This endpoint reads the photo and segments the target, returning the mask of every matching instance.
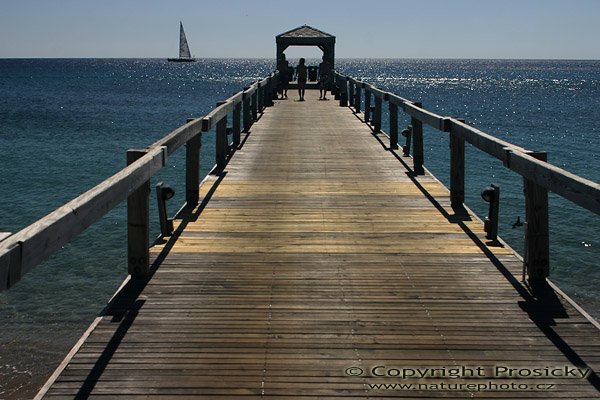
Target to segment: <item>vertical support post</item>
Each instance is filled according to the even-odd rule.
[[[2,257],[0,257],[0,291],[8,289],[15,285],[21,278],[22,274],[22,242],[11,247],[10,251]]]
[[[242,105],[240,101],[234,105],[232,126],[233,132],[233,148],[236,149],[239,147],[241,139],[241,111]]]
[[[281,78],[279,74],[277,75],[272,77],[272,81],[270,102],[270,106],[274,106],[274,100],[278,99],[278,88],[280,83],[279,83]]]
[[[268,78],[267,79],[267,83],[265,87],[264,100],[264,108],[273,106],[273,79],[274,78],[270,77]]]
[[[243,94],[243,122],[244,132],[248,132],[250,128],[252,122],[251,121],[251,106],[250,102],[251,98],[245,91]]]
[[[341,91],[340,96],[340,106],[345,107],[349,106],[348,105],[348,84],[347,77],[344,77],[340,79],[341,83],[339,84],[341,85],[340,90]]]
[[[260,82],[258,83],[257,96],[257,111],[258,113],[262,112],[264,104],[263,100],[263,96],[264,88]]]
[[[465,141],[463,137],[458,136],[455,132],[451,130],[449,139],[450,149],[450,189],[451,205],[454,210],[464,210],[465,192]]]
[[[411,117],[412,132],[413,152],[413,172],[417,175],[424,175],[424,154],[423,131],[423,126],[421,121],[417,118]],[[422,103],[420,102],[414,102],[415,106],[422,108]]]
[[[539,281],[544,279],[549,276],[549,232],[548,209],[548,190],[527,179],[524,179],[524,186],[527,224],[525,236],[525,261],[527,269],[527,273],[530,281]],[[530,155],[539,160],[547,162],[547,152],[533,152]]]
[[[258,96],[259,88],[258,88],[253,92],[252,97],[252,117],[253,121],[257,121],[258,119]]]
[[[267,95],[267,102],[268,102],[267,106],[270,107],[274,105],[274,101],[272,100],[276,99],[276,90],[277,86],[275,82],[276,77],[270,76],[269,79],[269,89]]]
[[[128,197],[127,201],[128,245],[128,272],[132,278],[144,278],[148,276],[150,270],[149,259],[149,207],[150,181],[147,181]],[[127,165],[130,165],[146,154],[146,150],[131,149],[127,151]]]
[[[367,87],[365,87],[365,103],[364,118],[366,123],[369,123],[371,119],[371,94]]]
[[[354,97],[355,85],[353,80],[351,78],[348,83],[349,83],[349,92],[348,94],[349,106],[352,107],[354,106]]]
[[[228,151],[227,128],[227,115],[217,122],[216,127],[216,164],[218,168],[224,168],[226,164],[227,155]]]
[[[391,102],[388,103],[389,109],[390,143],[389,145],[390,149],[398,149],[398,106]]]
[[[201,131],[198,134],[189,139],[186,143],[186,203],[188,207],[195,207],[199,202],[200,164],[201,134]]]
[[[382,98],[378,96],[374,96],[375,107],[373,119],[374,119],[374,133],[378,133],[381,132],[382,116]]]
[[[361,111],[361,91],[363,83],[357,82],[356,89],[355,98],[354,102],[355,112],[358,113]]]
[[[262,87],[263,91],[262,92],[262,102],[261,107],[264,112],[265,108],[269,106],[270,89],[269,84],[269,79],[267,78]]]
[[[272,89],[272,100],[277,100],[278,98],[278,88],[279,88],[282,81],[282,75],[278,72],[276,76],[275,78],[274,76],[274,83]]]
[[[269,106],[270,94],[270,83],[268,79],[267,79],[265,83],[264,83],[262,95],[263,100],[262,109],[263,112]]]

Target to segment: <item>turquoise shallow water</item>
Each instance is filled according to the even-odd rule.
[[[246,84],[269,73],[274,66],[273,60],[201,60],[192,64],[175,64],[160,60],[0,60],[0,186],[3,190],[0,206],[0,231],[17,231],[116,172],[124,166],[127,148],[145,147],[184,122],[186,118],[200,116]],[[422,101],[425,107],[441,115],[461,117],[484,131],[533,150],[547,150],[553,163],[595,181],[600,181],[598,110],[600,106],[600,61],[406,60],[338,60],[338,70],[366,80],[410,99]],[[27,398],[42,383],[89,324],[125,277],[125,208],[122,204],[57,254],[29,274],[16,287],[0,295],[0,398]],[[600,218],[551,194],[552,278],[596,317],[600,317],[599,260],[600,252]],[[524,219],[521,177],[505,170],[499,162],[467,147],[467,204],[483,218],[487,208],[478,195],[482,188],[494,181],[502,187],[500,235],[521,252],[524,231],[510,228],[518,216]],[[448,140],[442,133],[425,129],[425,164],[443,183],[448,183]],[[179,151],[153,181],[167,180],[178,192],[170,204],[172,214],[183,201],[183,151]],[[214,146],[209,135],[203,142],[203,173],[207,172],[214,159]],[[153,237],[158,231],[158,220],[153,221]]]

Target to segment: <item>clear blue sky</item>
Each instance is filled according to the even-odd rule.
[[[183,21],[192,53],[197,57],[275,57],[275,35],[306,24],[337,36],[336,53],[338,57],[417,58],[549,58],[600,59],[600,0],[354,0],[340,1],[318,0],[294,1],[242,0],[0,0],[0,57],[176,57],[179,20]],[[302,54],[310,57],[321,53],[305,48],[295,48],[291,55]]]

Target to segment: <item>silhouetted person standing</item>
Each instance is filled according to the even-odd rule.
[[[307,68],[305,64],[305,58],[300,58],[298,66],[296,68],[296,73],[298,85],[299,101],[304,101],[305,90],[306,86],[307,78]]]
[[[279,72],[279,91],[281,94],[281,98],[287,98],[287,93],[289,82],[289,64],[286,59],[285,54],[282,54],[278,64],[277,68]]]
[[[320,95],[319,99],[327,100],[326,93],[329,87],[329,82],[331,71],[331,65],[324,55],[323,60],[319,66],[319,79]]]

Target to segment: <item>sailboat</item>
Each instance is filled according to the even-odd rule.
[[[196,60],[191,57],[189,48],[182,23],[180,20],[180,31],[179,54],[179,58],[168,58],[168,62],[193,62]]]

